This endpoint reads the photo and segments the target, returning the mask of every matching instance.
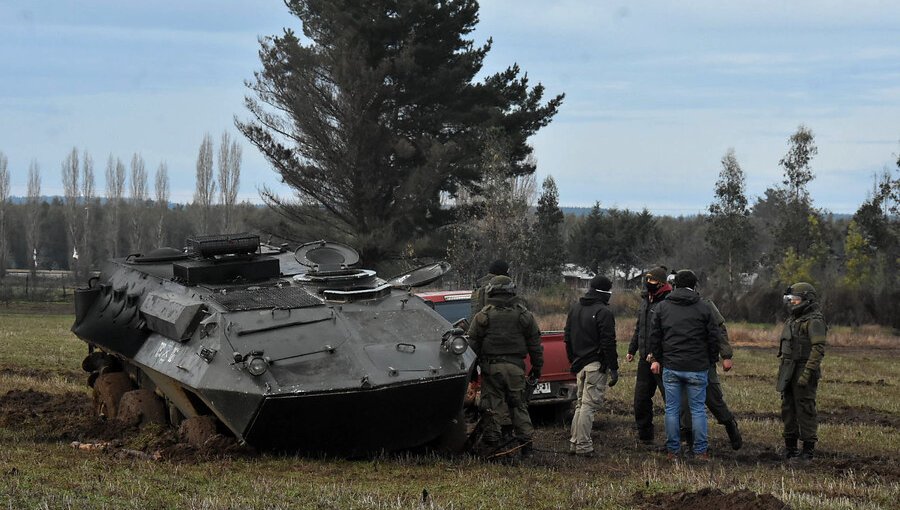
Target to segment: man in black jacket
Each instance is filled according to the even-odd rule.
[[[613,386],[618,382],[618,364],[615,335],[615,317],[608,307],[608,302],[611,295],[611,282],[606,276],[597,276],[590,281],[589,290],[570,308],[565,326],[564,337],[568,358],[571,364],[571,371],[577,375],[577,393],[575,413],[572,421],[569,452],[581,456],[592,456],[594,451],[591,435],[594,416],[602,404],[606,385]]]
[[[626,361],[631,362],[637,354],[638,360],[633,406],[639,440],[646,444],[652,444],[654,439],[653,412],[653,396],[659,390],[662,394],[663,388],[661,375],[650,373],[650,362],[647,358],[650,353],[648,337],[650,321],[650,313],[654,307],[661,303],[672,290],[672,286],[666,282],[666,268],[660,266],[652,269],[645,274],[644,279],[646,295],[641,304],[633,336],[630,343],[626,357]]]
[[[694,289],[697,282],[696,274],[689,270],[683,270],[676,273],[674,291],[654,309],[651,315],[650,346],[652,357],[651,372],[662,373],[666,397],[666,428],[668,457],[674,459],[680,452],[680,429],[681,393],[687,392],[691,416],[693,435],[693,453],[699,459],[708,460],[707,419],[705,409],[706,390],[712,353],[717,353],[721,342],[721,332],[711,308]]]

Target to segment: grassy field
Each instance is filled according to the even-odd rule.
[[[678,508],[674,493],[713,488],[728,493],[743,489],[773,496],[795,508],[895,508],[900,495],[900,377],[898,340],[876,329],[854,336],[853,330],[836,330],[841,346],[827,352],[819,395],[820,425],[819,457],[807,468],[780,462],[779,396],[774,390],[776,328],[735,325],[730,330],[736,342],[735,370],[722,376],[728,403],[739,417],[746,446],[736,453],[729,448],[723,427],[710,423],[712,462],[706,465],[668,463],[662,454],[636,442],[632,429],[631,405],[635,364],[622,362],[622,381],[607,393],[607,406],[597,417],[594,436],[599,455],[589,460],[565,455],[567,432],[561,425],[539,427],[534,458],[510,463],[486,462],[471,456],[443,457],[430,454],[397,454],[355,461],[241,453],[190,452],[149,460],[127,453],[136,450],[152,453],[160,437],[172,432],[155,429],[125,431],[114,447],[100,452],[73,449],[70,442],[96,440],[85,427],[66,427],[82,418],[75,415],[88,407],[89,395],[80,363],[86,347],[68,332],[72,316],[0,312],[0,508],[355,508],[400,509],[437,508]],[[624,355],[633,322],[619,321],[620,353]],[[662,415],[658,408],[657,437],[662,437]]]

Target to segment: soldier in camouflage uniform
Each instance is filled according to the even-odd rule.
[[[821,362],[825,353],[827,326],[819,306],[817,294],[812,284],[802,282],[794,284],[786,290],[784,298],[790,309],[790,316],[785,325],[780,340],[779,357],[781,361],[776,388],[782,395],[782,419],[784,423],[785,457],[789,459],[798,458],[802,461],[812,460],[817,438],[816,392],[821,375]],[[798,448],[798,440],[802,441],[802,452]]]
[[[485,428],[483,439],[484,445],[493,446],[499,443],[501,430],[495,412],[504,402],[508,406],[516,439],[524,445],[523,454],[529,454],[534,430],[529,415],[525,398],[525,356],[529,355],[532,367],[528,377],[538,379],[543,365],[543,348],[540,341],[540,331],[532,314],[516,299],[515,286],[508,276],[495,276],[485,288],[487,296],[485,307],[475,315],[468,333],[472,349],[478,355],[482,381],[481,396],[481,407],[484,412]]]

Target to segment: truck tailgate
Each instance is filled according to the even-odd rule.
[[[541,339],[544,350],[544,367],[543,365],[540,381],[544,382],[559,381],[573,381],[577,378],[570,370],[571,366],[568,360],[564,340],[564,334],[560,331],[550,331],[548,332],[542,332]],[[528,358],[526,358],[526,374],[531,368],[530,363]]]

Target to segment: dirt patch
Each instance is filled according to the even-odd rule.
[[[47,380],[57,376],[62,378],[66,383],[83,383],[86,379],[86,375],[81,370],[61,371],[57,371],[18,367],[4,367],[0,369],[0,377],[14,377],[29,378],[41,380]]]
[[[819,423],[851,425],[864,425],[900,428],[900,416],[863,406],[842,406],[837,408],[819,409],[818,414]],[[737,416],[739,420],[773,420],[778,421],[782,418],[779,412],[756,412],[754,413],[741,413]]]
[[[84,393],[70,392],[58,395],[30,390],[12,390],[0,397],[0,427],[32,430],[35,434],[35,439],[42,441],[106,441],[121,438],[128,428],[117,422],[108,422],[92,414],[92,403]]]
[[[83,393],[71,392],[59,395],[30,390],[11,390],[0,397],[0,427],[32,432],[36,441],[57,442],[70,442],[81,445],[94,445],[80,448],[117,456],[125,452],[143,452],[147,458],[185,463],[192,463],[206,460],[238,457],[253,454],[251,449],[240,446],[233,438],[218,436],[200,447],[195,447],[180,441],[175,431],[171,427],[156,425],[142,427],[127,424],[117,420],[106,420],[94,414],[91,399]]]
[[[715,509],[742,510],[779,510],[792,508],[771,494],[758,494],[747,489],[726,493],[718,489],[706,488],[695,492],[678,492],[667,494],[647,495],[640,492],[635,494],[633,502],[638,508],[650,510],[679,509],[689,508],[693,510],[711,510]]]

